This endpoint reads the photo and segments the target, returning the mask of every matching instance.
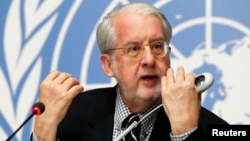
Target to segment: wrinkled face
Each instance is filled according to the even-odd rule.
[[[154,101],[160,96],[161,84],[160,79],[162,75],[165,75],[167,70],[170,66],[169,53],[165,56],[161,57],[155,57],[151,51],[150,47],[148,45],[156,41],[161,41],[165,40],[164,31],[163,27],[159,19],[155,15],[150,15],[145,17],[134,14],[124,13],[116,16],[113,22],[117,35],[117,40],[115,48],[120,48],[126,46],[130,44],[138,44],[143,45],[144,49],[142,50],[144,51],[140,59],[136,59],[132,58],[125,53],[122,49],[118,50],[114,50],[110,58],[109,66],[110,68],[107,75],[111,77],[115,77],[119,84],[121,88],[120,92],[125,101],[136,101],[140,100],[145,101]]]

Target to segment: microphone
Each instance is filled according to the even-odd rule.
[[[31,111],[32,109],[32,114],[19,126],[20,127],[16,129],[16,131],[11,134],[6,140],[6,141],[10,141],[10,139],[12,139],[17,132],[31,119],[34,115],[38,115],[37,116],[42,114],[43,113],[45,109],[45,105],[41,102],[38,102],[33,105]]]
[[[197,91],[200,93],[204,92],[206,90],[212,85],[214,81],[213,77],[211,73],[206,72],[201,74],[197,76],[196,76],[195,80],[195,84],[197,87]],[[114,141],[119,141],[135,128],[137,127],[139,123],[147,117],[158,109],[163,106],[162,104],[158,106],[144,116],[138,121],[134,121],[129,127],[120,134],[119,134],[117,138],[114,139]]]

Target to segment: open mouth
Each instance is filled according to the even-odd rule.
[[[158,79],[158,76],[154,75],[149,75],[151,76],[143,76],[142,79],[145,80],[151,80]]]

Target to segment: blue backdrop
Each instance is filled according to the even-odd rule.
[[[90,89],[98,87],[111,86],[115,84],[115,80],[109,78],[105,76],[100,66],[99,59],[99,51],[96,43],[95,36],[96,27],[104,15],[115,7],[132,1],[124,0],[108,0],[104,1],[84,0],[65,1],[61,0],[52,1],[34,0],[2,0],[0,3],[0,117],[0,140],[6,139],[31,113],[30,108],[37,99],[39,90],[39,84],[50,71],[56,69],[68,72],[72,74],[79,79],[86,89]],[[166,15],[173,28],[172,53],[171,52],[172,64],[173,69],[182,64],[187,71],[191,71],[197,74],[204,72],[210,72],[214,75],[215,81],[211,88],[203,94],[202,105],[225,119],[232,124],[250,124],[250,98],[249,91],[250,67],[248,62],[250,54],[250,23],[249,12],[250,0],[161,0],[157,1],[153,0],[144,0],[149,3],[161,9]],[[28,139],[33,127],[33,122],[31,119],[18,133],[13,139],[15,141],[23,141]]]

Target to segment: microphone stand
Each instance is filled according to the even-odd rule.
[[[20,128],[15,129],[17,130],[11,134],[8,138],[7,140],[6,138],[6,141],[10,141],[19,130],[35,115],[36,114],[32,113],[19,127]]]
[[[27,122],[35,115],[39,115],[43,113],[45,109],[45,105],[41,102],[39,102],[35,103],[32,107],[32,114],[19,126],[20,127],[16,129],[15,132],[12,133],[6,140],[6,141],[10,141],[14,136]]]

